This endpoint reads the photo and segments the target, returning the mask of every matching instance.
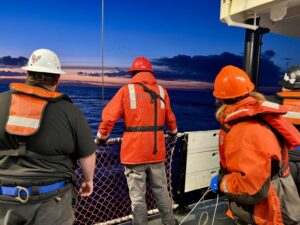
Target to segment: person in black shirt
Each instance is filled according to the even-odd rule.
[[[95,154],[96,148],[91,131],[82,113],[71,101],[68,96],[56,91],[59,78],[64,72],[61,68],[59,60],[55,53],[46,49],[40,49],[33,52],[26,67],[22,67],[27,71],[27,84],[19,83],[11,83],[9,91],[0,94],[0,212],[0,225],[19,224],[45,225],[62,224],[73,224],[75,219],[72,201],[74,193],[73,189],[76,179],[74,172],[76,161],[79,160],[83,173],[83,178],[80,185],[79,194],[86,197],[93,192],[93,180],[95,165]]]

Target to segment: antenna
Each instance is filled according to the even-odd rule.
[[[102,0],[102,26],[101,43],[101,66],[102,82],[102,110],[104,107],[104,0]]]

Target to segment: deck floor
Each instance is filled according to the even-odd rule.
[[[212,225],[212,221],[215,208],[216,200],[217,199],[212,199],[214,200],[207,200],[199,204],[187,218],[183,221],[182,225]],[[231,221],[225,214],[227,209],[227,203],[224,199],[220,199],[217,209],[213,225],[232,225],[236,224]],[[162,225],[162,223],[159,215],[153,215],[155,216],[150,216],[149,219],[148,225]],[[182,215],[178,215],[174,214],[179,223],[181,223],[181,222],[187,214]],[[130,225],[133,223],[129,222],[125,222],[127,223],[122,223],[122,225]],[[196,205],[192,205],[188,207],[191,209]]]

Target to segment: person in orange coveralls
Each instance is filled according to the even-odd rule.
[[[166,90],[162,86],[158,85],[153,73],[151,62],[143,57],[137,57],[133,62],[129,72],[133,74],[130,84],[123,86],[105,107],[102,113],[102,123],[100,124],[97,136],[98,143],[102,143],[106,141],[112,130],[116,121],[123,117],[125,125],[121,149],[121,163],[125,164],[125,173],[127,180],[133,214],[133,225],[147,225],[147,209],[145,197],[146,191],[146,177],[148,176],[157,205],[162,217],[162,221],[164,225],[170,225],[177,224],[173,216],[172,203],[167,187],[167,182],[164,163],[166,156],[165,142],[163,129],[166,124],[169,134],[175,136],[177,132],[176,120],[171,108],[169,96]]]
[[[287,70],[279,84],[282,85],[281,91],[274,94],[276,95],[266,96],[267,100],[273,102],[284,105],[288,111],[284,116],[300,131],[300,65],[293,65]],[[291,174],[296,184],[298,191],[299,196],[300,194],[300,146],[298,146],[293,151],[289,151],[289,165],[291,170]]]
[[[286,114],[286,109],[282,106],[278,104],[266,101],[263,95],[253,91],[255,87],[245,72],[237,67],[231,66],[224,66],[217,76],[214,83],[214,96],[222,101],[223,105],[217,111],[216,116],[221,125],[221,129],[219,137],[219,148],[221,164],[219,175],[214,177],[211,181],[211,189],[216,192],[219,191],[224,192],[229,201],[229,210],[227,214],[234,219],[236,224],[278,225],[289,224],[300,224],[300,201],[295,184],[290,174],[288,163],[288,150],[300,144],[300,135],[296,128],[285,118],[280,115]]]

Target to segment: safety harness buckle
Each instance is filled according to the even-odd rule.
[[[30,194],[27,188],[20,186],[15,187],[18,189],[18,194],[16,198],[16,199],[22,203],[26,203],[29,200]],[[23,196],[22,194],[23,192]],[[24,194],[25,192],[25,196]]]

